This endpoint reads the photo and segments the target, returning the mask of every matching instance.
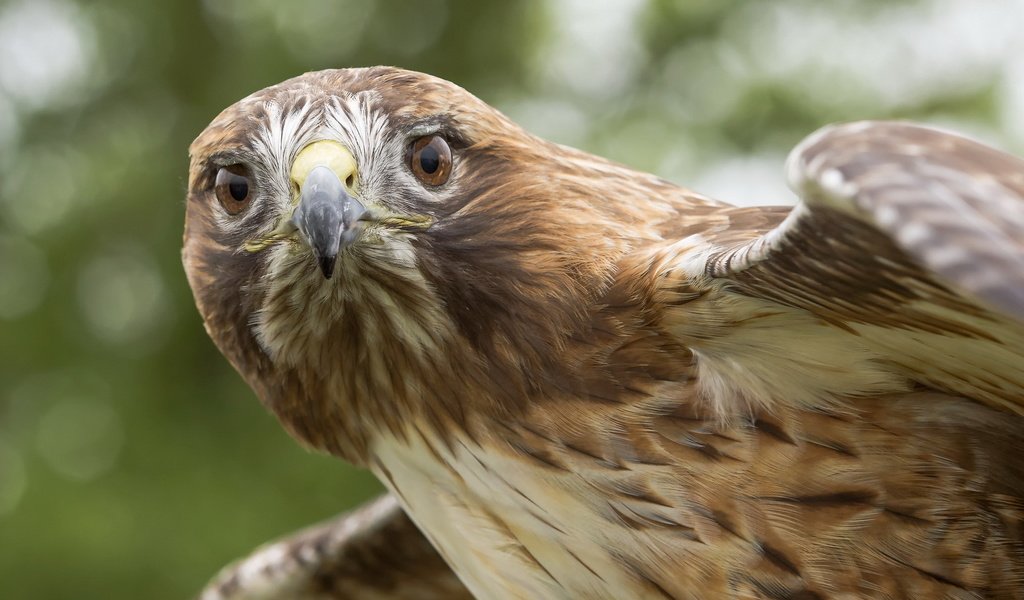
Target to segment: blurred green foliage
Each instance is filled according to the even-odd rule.
[[[0,598],[180,598],[193,594],[221,566],[262,542],[357,504],[381,489],[370,477],[330,458],[308,454],[284,434],[207,340],[178,262],[189,143],[219,110],[248,93],[303,72],[327,67],[390,64],[426,71],[459,83],[541,135],[596,152],[711,193],[736,191],[735,201],[783,200],[781,160],[787,148],[822,123],[841,119],[906,116],[950,124],[1018,148],[1024,123],[1014,119],[1024,92],[1014,87],[1014,32],[1001,26],[1002,14],[948,1],[840,2],[728,0],[514,1],[211,0],[167,3],[10,0],[0,3]]]

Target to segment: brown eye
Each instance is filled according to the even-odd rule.
[[[438,186],[446,183],[450,176],[452,167],[452,157],[451,150],[447,142],[442,137],[435,135],[420,137],[414,141],[411,148],[410,167],[415,175],[422,183],[432,186]]]
[[[248,169],[242,165],[232,165],[218,169],[214,189],[218,200],[227,212],[232,215],[240,213],[248,204],[252,195],[252,187],[249,176]]]

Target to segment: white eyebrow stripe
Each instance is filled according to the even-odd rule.
[[[228,233],[241,234],[243,230],[253,230],[253,223],[263,212],[258,204],[271,202],[287,204],[290,195],[289,180],[290,164],[298,150],[313,137],[322,120],[313,113],[319,109],[316,103],[307,101],[301,104],[295,103],[290,110],[285,110],[277,101],[271,100],[264,104],[265,118],[258,121],[250,120],[252,127],[251,150],[241,152],[231,156],[251,163],[257,195],[252,206],[238,217],[230,216],[218,206],[213,215],[219,228]],[[277,225],[272,220],[260,227],[260,231],[269,232]]]

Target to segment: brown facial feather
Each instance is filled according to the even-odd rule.
[[[878,228],[832,207],[817,207],[809,218],[785,220],[788,208],[737,208],[716,203],[661,180],[531,136],[466,91],[440,79],[394,69],[374,68],[310,73],[259,92],[223,112],[193,144],[184,257],[189,280],[211,337],[291,433],[307,444],[375,469],[474,593],[486,595],[808,598],[871,597],[1003,598],[1024,590],[1024,545],[1020,530],[1024,478],[1013,457],[1024,451],[1022,418],[1012,414],[1023,398],[1021,327],[938,282]],[[325,282],[300,242],[283,242],[255,254],[240,250],[247,239],[272,226],[287,205],[286,175],[265,167],[258,178],[266,197],[238,220],[225,220],[211,194],[211,174],[220,160],[258,161],[286,170],[302,145],[326,135],[342,112],[368,199],[396,212],[428,214],[430,229],[364,235],[340,259],[340,275]],[[436,191],[417,186],[400,159],[406,144],[426,128],[447,136],[455,154],[452,178]],[[276,142],[259,145],[262,130],[290,118]],[[429,481],[430,502],[412,492],[419,475]],[[374,147],[363,147],[375,118],[382,124]],[[941,347],[942,360],[929,364],[928,345]],[[498,576],[512,564],[521,569],[507,580]],[[956,351],[961,337],[977,345]],[[462,537],[445,534],[450,520]]]

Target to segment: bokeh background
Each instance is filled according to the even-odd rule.
[[[506,1],[211,0],[170,2],[43,0],[0,0],[0,598],[185,598],[195,592],[219,567],[258,544],[356,504],[380,490],[371,478],[335,460],[307,453],[286,437],[207,340],[178,262],[189,142],[221,108],[257,89],[305,71],[329,67],[391,64],[430,72],[461,84],[542,136],[590,150],[735,203],[790,203],[781,172],[785,154],[801,137],[827,122],[866,118],[914,118],[959,129],[1016,152],[1024,149],[1024,5],[1012,1],[624,0]]]

